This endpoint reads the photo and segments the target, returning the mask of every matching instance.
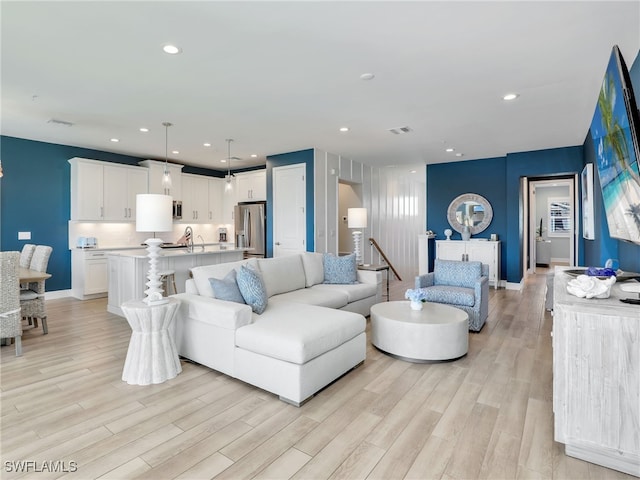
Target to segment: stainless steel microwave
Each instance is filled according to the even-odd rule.
[[[182,202],[178,200],[174,200],[173,203],[173,219],[182,219]]]

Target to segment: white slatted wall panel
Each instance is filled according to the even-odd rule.
[[[338,182],[339,178],[352,183],[362,183],[363,206],[368,209],[368,227],[363,232],[363,241],[364,263],[383,263],[382,259],[369,243],[368,238],[373,236],[403,279],[410,280],[418,274],[418,235],[425,232],[426,200],[425,165],[399,168],[375,168],[316,149],[315,154],[315,179],[316,251],[338,253],[337,227],[338,223]],[[413,168],[417,173],[410,173]]]

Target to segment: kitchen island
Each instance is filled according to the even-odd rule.
[[[148,259],[146,250],[137,249],[112,251],[108,252],[108,299],[107,310],[111,313],[124,317],[121,307],[123,303],[132,300],[144,298],[146,287],[148,267]],[[183,293],[185,289],[185,282],[189,277],[191,268],[198,266],[231,262],[241,260],[248,249],[217,245],[215,246],[194,246],[192,250],[181,248],[162,249],[158,262],[158,271],[171,270],[175,271],[175,278],[178,293]]]

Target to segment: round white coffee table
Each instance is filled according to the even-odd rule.
[[[413,362],[423,362],[453,360],[464,356],[468,350],[468,314],[460,309],[442,304],[425,302],[422,310],[417,311],[410,308],[409,301],[392,301],[373,305],[370,311],[372,344],[383,352],[400,359]]]

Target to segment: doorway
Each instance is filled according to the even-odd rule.
[[[555,176],[545,177],[529,177],[525,179],[527,198],[523,204],[527,207],[526,224],[523,237],[524,269],[527,274],[536,274],[538,270],[542,269],[539,273],[545,272],[555,264],[574,266],[578,255],[577,233],[578,231],[577,216],[577,175],[567,175],[559,177]]]

